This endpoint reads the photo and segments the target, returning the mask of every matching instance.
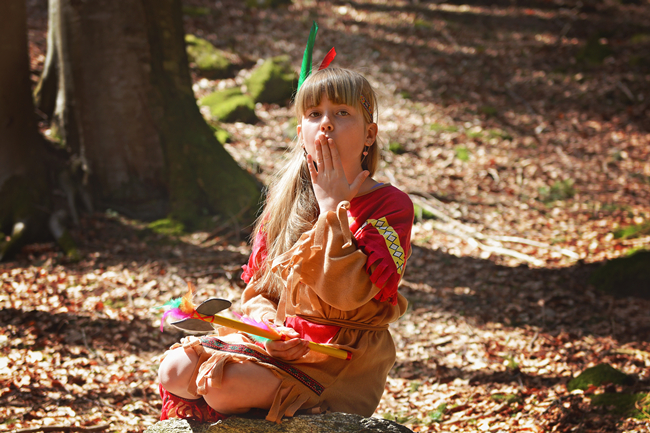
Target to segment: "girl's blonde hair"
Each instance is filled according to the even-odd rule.
[[[260,230],[266,236],[267,250],[267,261],[261,264],[254,277],[261,280],[262,291],[279,297],[281,286],[281,280],[269,270],[274,259],[290,249],[303,233],[311,229],[318,218],[319,208],[313,189],[303,148],[302,137],[298,137],[298,142],[289,153],[289,162],[276,173],[269,185],[264,211],[257,221],[253,233],[257,234]],[[356,108],[363,113],[366,124],[374,123],[373,113],[377,113],[377,101],[376,94],[367,80],[360,73],[340,68],[327,68],[313,73],[304,81],[295,98],[295,110],[299,122],[307,109],[318,105],[324,95],[334,103],[345,104]],[[371,177],[375,172],[379,163],[380,149],[376,142],[367,148],[368,155],[362,157],[362,168],[369,171]],[[361,104],[361,94],[372,108],[371,114]]]

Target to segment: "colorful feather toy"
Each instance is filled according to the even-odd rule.
[[[269,340],[286,340],[290,338],[283,334],[271,323],[266,321],[262,323],[250,318],[234,313],[240,321],[217,315],[216,313],[230,307],[231,303],[225,299],[210,298],[196,307],[193,302],[194,288],[192,284],[188,282],[188,292],[181,298],[172,299],[156,309],[164,309],[161,321],[161,331],[163,331],[164,320],[170,316],[178,320],[171,325],[187,331],[209,332],[214,330],[213,324],[220,325],[246,333],[256,341],[265,342]],[[309,349],[341,359],[350,360],[352,356],[350,352],[330,346],[312,342],[308,342]]]

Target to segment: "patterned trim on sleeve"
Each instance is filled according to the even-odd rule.
[[[384,237],[385,242],[397,269],[397,274],[402,275],[405,261],[405,254],[397,234],[393,227],[389,225],[386,218],[384,217],[377,220],[368,219],[367,222],[376,228],[380,234]]]

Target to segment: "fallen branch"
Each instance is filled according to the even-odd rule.
[[[637,349],[619,348],[621,349],[616,349],[611,351],[611,353],[618,354],[623,354],[628,355],[635,356],[641,359],[642,360],[646,361],[650,360],[650,352],[648,352]]]
[[[560,253],[564,255],[573,259],[579,259],[579,255],[572,251],[567,249],[557,247],[547,244],[522,238],[517,237],[505,236],[492,236],[488,238],[501,242],[506,242],[523,244],[540,248],[546,249]]]
[[[429,204],[430,197],[422,197],[421,192],[417,195],[410,194],[409,196],[414,203],[432,215],[443,223],[433,221],[433,227],[438,230],[463,239],[467,242],[483,251],[500,255],[510,256],[535,265],[536,266],[543,266],[544,262],[541,260],[523,253],[510,249],[504,247],[502,242],[517,243],[546,249],[560,253],[574,259],[580,258],[575,252],[539,242],[517,237],[505,236],[490,236],[482,233],[474,228],[459,222],[440,209],[442,203],[435,199],[437,206],[433,206]]]

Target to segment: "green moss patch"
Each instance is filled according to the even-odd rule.
[[[162,219],[151,222],[147,227],[154,232],[160,234],[167,236],[180,236],[184,234],[185,230],[184,225],[180,222],[170,218],[165,218],[167,219]]]
[[[284,104],[291,99],[294,91],[294,81],[296,81],[296,76],[290,63],[288,56],[279,56],[267,60],[252,72],[251,76],[246,81],[247,91],[251,96],[255,102]]]
[[[608,383],[620,385],[630,385],[634,380],[629,376],[605,363],[602,363],[598,365],[587,369],[567,384],[568,391],[573,391],[578,389],[583,390],[587,390],[591,385],[598,386]]]
[[[255,105],[253,99],[249,96],[243,94],[239,88],[232,88],[212,93],[202,98],[199,102],[200,105],[209,107],[212,117],[216,120],[224,122],[236,122],[255,123],[258,119],[254,111]]]
[[[605,407],[614,414],[621,416],[637,418],[641,420],[650,419],[650,394],[645,394],[641,393],[635,394],[611,393],[604,393],[590,396],[592,405]]]
[[[396,142],[390,142],[389,145],[389,151],[397,155],[400,155],[406,153],[406,150],[400,143]]]
[[[622,227],[617,230],[613,232],[614,236],[619,239],[627,239],[650,235],[650,221],[646,221],[640,224],[639,224]]]
[[[453,125],[446,125],[438,123],[434,123],[430,125],[430,129],[435,132],[448,132],[452,133],[454,132],[458,132],[458,127]]]
[[[231,137],[229,132],[217,125],[211,124],[210,125],[215,137],[220,144],[222,144],[222,145],[231,141]]]
[[[567,200],[573,198],[576,192],[573,179],[568,179],[554,182],[550,187],[543,187],[538,190],[540,200],[545,203],[549,204],[559,200]]]
[[[650,251],[643,250],[635,253],[629,256],[614,259],[608,262],[603,266],[595,270],[588,281],[599,290],[612,295],[619,296],[635,296],[643,298],[650,299]]]
[[[464,162],[468,162],[471,154],[468,148],[464,146],[457,146],[454,150],[457,159]]]
[[[207,40],[189,34],[185,36],[186,48],[190,64],[199,70],[200,74],[205,77],[210,79],[225,78],[234,76],[235,66],[229,58],[229,54],[223,51],[218,49]]]

